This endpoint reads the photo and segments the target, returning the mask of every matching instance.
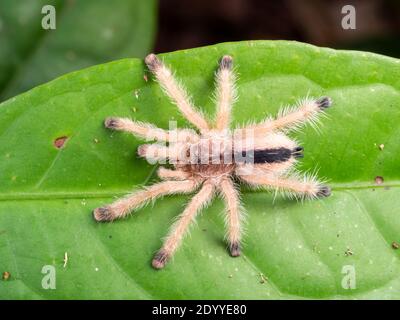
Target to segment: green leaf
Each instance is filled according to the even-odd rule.
[[[111,2],[106,0],[22,0],[18,1],[10,0],[2,0],[0,6],[0,101],[13,96],[68,72],[116,59],[128,57],[144,57],[152,48],[155,35],[156,15],[156,0],[119,0]],[[46,30],[42,28],[42,19],[47,15],[42,13],[42,7],[49,4],[56,8],[56,30]]]
[[[281,105],[291,103],[307,95],[332,97],[334,104],[319,133],[308,127],[295,135],[305,148],[305,158],[300,166],[302,171],[319,168],[319,177],[329,179],[334,194],[329,198],[301,203],[276,197],[267,192],[243,190],[243,202],[248,214],[243,257],[230,258],[224,243],[223,203],[218,199],[203,213],[171,263],[162,271],[154,271],[150,265],[151,258],[160,246],[173,218],[179,215],[189,196],[166,197],[123,220],[108,224],[95,223],[91,210],[140,186],[156,181],[153,167],[134,155],[141,141],[127,134],[107,131],[102,124],[107,116],[126,116],[167,128],[169,119],[176,119],[181,127],[187,124],[153,81],[146,82],[144,75],[148,75],[141,60],[127,59],[97,66],[67,75],[0,104],[0,270],[12,273],[9,281],[0,281],[0,298],[160,298],[206,298],[261,299],[284,298],[400,298],[399,251],[391,247],[393,241],[400,241],[399,193],[400,133],[400,61],[369,53],[338,51],[292,42],[259,41],[222,44],[161,55],[194,95],[194,101],[211,116],[215,110],[212,98],[214,73],[219,58],[225,54],[233,55],[240,77],[238,83],[239,99],[234,108],[235,125],[276,113]],[[41,288],[44,265],[56,266],[56,290]],[[346,265],[355,267],[356,289],[343,289],[342,282],[347,286]],[[61,149],[54,148],[55,138],[68,137]],[[383,176],[384,184],[375,185],[375,176]],[[62,267],[65,252],[69,257],[67,265]],[[261,284],[261,273],[269,279]]]

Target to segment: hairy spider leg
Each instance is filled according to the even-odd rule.
[[[221,181],[218,187],[223,198],[225,202],[226,208],[226,225],[228,229],[227,236],[228,243],[231,256],[235,257],[240,255],[241,246],[242,224],[243,217],[240,202],[238,190],[235,187],[232,180],[230,178],[226,178]]]
[[[154,257],[152,262],[152,266],[157,269],[163,268],[168,261],[173,255],[179,246],[191,223],[194,222],[195,218],[202,208],[206,206],[212,199],[214,190],[214,185],[207,180],[197,194],[195,194],[183,211],[179,218],[172,226],[161,248]]]
[[[319,116],[323,113],[324,110],[331,106],[332,102],[329,97],[322,97],[317,99],[311,99],[307,98],[300,101],[297,106],[284,108],[280,111],[276,120],[268,119],[260,123],[246,127],[245,129],[253,129],[255,137],[264,135],[273,131],[288,129],[294,129],[298,128],[305,123],[308,122],[316,126],[318,123]]]
[[[184,116],[189,121],[199,129],[203,132],[207,132],[209,130],[209,126],[203,115],[199,112],[195,110],[190,98],[183,86],[176,80],[172,73],[170,69],[166,67],[158,57],[154,54],[150,54],[145,58],[145,62],[150,70],[155,76],[160,85],[164,91],[177,106]]]
[[[171,142],[195,142],[199,140],[199,136],[192,130],[188,129],[178,129],[170,131],[155,127],[155,126],[149,123],[134,121],[130,119],[126,118],[110,117],[105,120],[105,127],[111,129],[115,130],[128,132],[138,137],[143,139],[160,141]]]
[[[157,163],[166,164],[168,160],[168,162],[172,164],[184,163],[188,163],[190,161],[191,157],[190,153],[187,152],[190,150],[190,143],[174,143],[167,146],[160,144],[154,143],[152,144],[143,144],[138,147],[138,155],[141,157],[146,158],[147,161],[151,163]]]
[[[233,58],[229,56],[225,56],[221,59],[219,68],[216,74],[216,98],[217,110],[215,124],[215,128],[220,131],[229,129],[229,127],[231,120],[231,116],[232,106],[236,98],[236,92],[235,83],[236,77],[233,71]]]
[[[290,195],[293,195],[300,198],[308,198],[312,199],[320,197],[326,197],[330,195],[331,191],[329,187],[319,182],[313,177],[304,176],[302,180],[298,177],[282,177],[274,173],[268,174],[254,167],[252,172],[246,172],[245,170],[237,169],[236,173],[239,178],[250,185],[256,187],[262,186],[284,191],[288,191]]]
[[[93,213],[94,217],[97,221],[110,221],[124,217],[132,211],[139,208],[144,205],[149,201],[165,195],[185,193],[191,193],[198,187],[201,182],[199,179],[189,179],[191,180],[179,181],[164,181],[145,188],[139,191],[136,191],[106,206],[95,209]]]

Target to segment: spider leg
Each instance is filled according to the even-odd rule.
[[[268,119],[261,123],[247,127],[246,129],[254,129],[254,136],[262,136],[272,131],[287,129],[291,127],[296,128],[309,121],[312,124],[317,124],[318,116],[326,109],[331,106],[332,100],[328,97],[322,97],[317,99],[305,99],[300,102],[297,107],[290,107],[285,109],[279,114],[277,119],[275,120]]]
[[[231,117],[231,113],[232,105],[236,97],[235,82],[235,75],[232,68],[233,62],[232,57],[228,56],[225,56],[221,59],[219,68],[216,75],[216,95],[217,107],[216,124],[215,122],[216,129],[221,131],[229,128]]]
[[[154,143],[155,144],[144,144],[139,146],[137,151],[139,156],[147,159],[148,161],[156,163],[157,162],[161,163],[167,159],[169,154],[167,146],[162,145]]]
[[[138,208],[151,200],[153,200],[161,196],[170,194],[189,193],[195,190],[202,181],[192,179],[191,180],[179,181],[165,181],[132,193],[106,206],[97,208],[93,212],[95,220],[100,221],[112,221],[116,219],[124,217],[133,210]]]
[[[219,184],[219,189],[223,197],[226,204],[226,219],[228,228],[228,232],[227,239],[228,237],[229,248],[231,256],[235,257],[240,255],[240,245],[242,229],[241,226],[241,215],[239,194],[230,178],[222,180],[220,186]]]
[[[167,169],[163,167],[160,167],[157,172],[158,175],[160,179],[167,180],[185,180],[189,178],[190,176],[190,174],[189,173],[179,169],[175,170]]]
[[[138,147],[138,155],[147,159],[151,163],[158,163],[165,164],[167,159],[171,163],[185,163],[190,161],[190,153],[186,153],[190,150],[190,145],[183,143],[179,143],[171,144],[167,146],[160,144],[154,143],[152,144],[143,144]]]
[[[166,67],[158,57],[154,54],[150,54],[145,58],[145,62],[150,70],[155,76],[158,81],[165,92],[177,106],[185,117],[189,121],[199,129],[204,132],[209,130],[209,126],[207,122],[203,116],[200,112],[196,111],[194,107],[190,101],[190,98],[183,87],[179,83],[172,74],[171,70]]]
[[[331,189],[327,186],[317,181],[312,177],[310,178],[304,177],[302,181],[299,177],[281,177],[273,173],[268,174],[264,171],[254,168],[250,171],[249,168],[241,168],[236,170],[237,176],[242,180],[252,186],[263,186],[285,191],[288,191],[295,196],[302,198],[311,198],[328,197],[331,193]]]
[[[123,131],[131,133],[136,136],[148,140],[152,140],[173,142],[182,141],[198,141],[199,137],[194,131],[189,129],[175,130],[170,130],[170,131],[155,127],[155,126],[149,123],[137,122],[127,118],[116,118],[112,117],[105,120],[105,127],[115,130]]]
[[[179,246],[190,224],[194,221],[196,216],[201,209],[203,207],[211,201],[213,195],[214,187],[210,182],[205,182],[199,192],[194,196],[184,210],[177,221],[173,224],[160,250],[155,255],[152,262],[152,266],[156,269],[162,269],[168,261],[173,255]]]

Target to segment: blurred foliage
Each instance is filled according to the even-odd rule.
[[[192,48],[222,42],[243,40],[276,39],[294,40],[327,47],[370,51],[400,57],[399,45],[400,41],[400,0],[353,0],[349,3],[345,0],[308,0],[304,1],[292,0],[275,1],[269,0],[193,0],[189,1],[173,0],[159,0],[160,11],[159,30],[156,45],[156,52],[167,52],[179,49]],[[343,30],[341,23],[343,18],[342,7],[349,4],[353,5],[356,10],[356,30]]]
[[[113,1],[101,0],[0,0],[0,101],[13,96],[70,71],[124,57],[142,57],[152,49],[156,30],[157,6],[157,0],[117,0]],[[56,30],[43,30],[41,22],[45,14],[41,13],[42,7],[47,4],[52,4],[56,9]]]

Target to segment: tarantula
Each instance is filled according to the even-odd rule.
[[[297,106],[281,111],[276,119],[272,118],[234,130],[230,130],[231,110],[236,97],[235,76],[232,57],[223,55],[216,73],[216,97],[217,111],[214,121],[208,121],[193,105],[189,96],[170,70],[155,54],[149,54],[144,61],[164,91],[177,106],[185,118],[197,128],[198,132],[188,129],[163,130],[150,124],[135,121],[125,118],[107,118],[104,125],[110,129],[129,132],[138,137],[157,141],[157,143],[141,145],[138,149],[138,154],[151,162],[169,163],[173,168],[159,167],[158,176],[163,181],[135,192],[106,206],[95,209],[93,213],[96,221],[110,221],[124,217],[133,210],[158,197],[169,194],[190,193],[200,189],[189,202],[181,215],[172,226],[161,248],[155,255],[152,261],[152,266],[157,269],[162,269],[178,248],[191,223],[202,208],[208,204],[217,192],[224,199],[226,207],[227,241],[231,256],[235,257],[240,255],[240,244],[243,231],[242,222],[243,214],[236,182],[243,182],[254,187],[265,187],[285,191],[299,198],[312,198],[330,196],[330,188],[318,181],[313,175],[300,178],[298,174],[292,174],[290,169],[303,154],[303,150],[296,142],[285,135],[286,131],[298,127],[306,122],[315,123],[322,112],[331,105],[331,99],[327,97],[315,99],[307,98],[300,101]]]

